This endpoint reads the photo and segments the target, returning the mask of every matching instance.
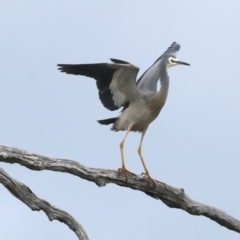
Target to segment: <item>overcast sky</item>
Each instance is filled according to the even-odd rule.
[[[116,169],[120,167],[120,157],[119,144],[123,137],[123,132],[116,133],[109,130],[109,126],[99,125],[95,120],[117,116],[118,112],[110,112],[100,104],[94,79],[60,73],[55,66],[59,63],[85,63],[108,62],[110,57],[128,61],[140,67],[140,75],[160,56],[173,41],[177,41],[181,46],[178,59],[191,63],[191,67],[181,66],[169,69],[170,85],[168,99],[158,118],[151,125],[146,135],[142,150],[147,166],[152,177],[176,187],[184,188],[186,193],[195,200],[220,208],[240,220],[240,194],[239,190],[240,174],[240,111],[239,107],[240,97],[240,29],[240,2],[232,0],[188,1],[165,0],[151,1],[52,1],[0,1],[0,44],[1,80],[0,97],[1,108],[0,129],[0,144],[18,148],[48,156],[71,159],[89,167]],[[239,239],[239,234],[229,230],[204,217],[193,216],[181,210],[172,209],[142,193],[110,184],[101,188],[92,183],[68,174],[46,171],[36,172],[20,166],[1,163],[1,167],[14,178],[29,186],[37,196],[66,211],[82,224],[91,240],[131,240],[162,239],[166,240]],[[8,192],[4,187],[0,184],[0,238],[6,240],[56,240],[77,239],[74,233],[65,225],[57,221],[50,222],[43,212],[34,212]],[[139,175],[143,170],[137,151],[140,138],[139,133],[131,133],[127,139],[125,146],[126,167]]]

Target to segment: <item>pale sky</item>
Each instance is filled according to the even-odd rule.
[[[240,2],[232,0],[190,1],[159,1],[60,1],[53,0],[48,1],[0,1],[0,37],[1,85],[0,91],[1,113],[0,144],[19,148],[46,156],[71,159],[89,167],[116,169],[120,168],[120,157],[119,144],[124,136],[123,132],[116,133],[109,130],[109,126],[99,125],[95,120],[118,116],[119,112],[110,112],[100,104],[94,79],[60,73],[55,66],[59,63],[87,63],[108,62],[111,57],[131,62],[140,68],[140,75],[175,41],[182,45],[178,55],[179,59],[190,63],[191,67],[181,66],[169,69],[170,85],[168,99],[159,117],[151,125],[146,135],[142,149],[148,169],[153,178],[179,188],[184,188],[186,193],[195,200],[217,207],[240,220],[239,202],[240,162],[240,86],[239,59],[240,47],[239,16]],[[14,178],[28,186],[37,196],[66,211],[82,224],[91,240],[131,240],[162,239],[166,240],[239,239],[239,234],[229,230],[204,217],[193,216],[181,210],[169,208],[160,201],[155,200],[142,193],[110,184],[101,188],[92,183],[68,174],[46,171],[37,172],[18,165],[0,163],[1,167]],[[50,222],[44,212],[34,212],[8,192],[4,187],[0,185],[1,206],[0,211],[0,237],[5,240],[67,240],[77,239],[74,233],[65,225],[57,221]],[[140,138],[139,133],[130,133],[125,145],[125,157],[127,169],[140,175],[143,170],[137,151]]]

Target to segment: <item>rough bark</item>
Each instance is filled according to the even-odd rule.
[[[92,168],[88,168],[75,161],[62,159],[51,158],[14,148],[3,146],[0,145],[0,162],[12,163],[17,163],[32,170],[49,170],[69,173],[84,179],[95,183],[100,187],[104,186],[109,183],[112,183],[124,187],[126,187],[143,192],[156,199],[160,200],[169,207],[181,209],[193,215],[201,215],[206,217],[229,229],[240,233],[240,221],[229,215],[221,210],[194,200],[187,196],[183,188],[176,188],[162,182],[155,180],[156,184],[154,185],[146,180],[145,177],[136,175],[129,175],[127,181],[124,175],[118,173],[117,171],[105,169]]]
[[[87,240],[89,239],[85,231],[81,225],[70,215],[68,213],[53,206],[48,202],[44,200],[37,197],[30,189],[30,188],[14,179],[7,174],[1,167],[0,170],[0,183],[2,183],[12,194],[14,196],[24,203],[30,208],[34,211],[39,211],[41,210],[45,212],[48,217],[50,221],[55,220],[57,220],[66,224],[70,229],[74,231],[77,236],[79,240]]]

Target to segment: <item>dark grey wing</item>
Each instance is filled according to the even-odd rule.
[[[112,64],[104,63],[99,63],[97,64],[78,64],[74,65],[70,64],[59,64],[57,65],[59,70],[68,74],[81,75],[93,78],[96,80],[96,84],[99,91],[99,98],[101,101],[104,107],[112,111],[119,109],[119,108],[120,107],[115,105],[113,99],[113,95],[110,90],[110,83],[111,83],[114,72],[120,68],[116,67]],[[119,64],[129,64],[129,63],[121,60],[115,59],[111,59],[112,62]]]
[[[113,74],[112,80],[109,88],[110,88],[111,92],[113,95],[114,104],[119,107],[125,107],[128,102],[134,102],[142,100],[142,95],[138,88],[137,89],[136,81],[136,77],[138,73],[139,69],[139,68],[131,64],[116,64],[116,66],[120,68]]]
[[[114,68],[109,66],[109,64],[105,63],[101,63],[97,64],[78,64],[74,65],[70,64],[59,64],[57,65],[59,70],[68,74],[81,75],[82,75],[93,78],[96,80],[96,84],[99,91],[99,98],[101,101],[104,107],[112,111],[115,110],[119,109],[119,107],[115,105],[113,99],[113,95],[110,90],[109,87],[114,73],[117,69]]]
[[[115,63],[122,64],[130,64],[130,63],[125,61],[111,58],[110,60]]]
[[[161,60],[161,59],[164,55],[168,54],[172,55],[176,57],[177,52],[180,50],[180,45],[178,43],[174,42],[170,45],[170,46],[153,64],[153,65],[148,68],[141,76],[137,81],[137,85],[139,84],[142,79],[143,79],[145,75],[155,64],[156,63]]]

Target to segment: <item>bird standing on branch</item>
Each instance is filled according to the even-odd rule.
[[[58,64],[59,70],[68,74],[81,75],[93,78],[96,80],[96,84],[99,91],[99,97],[104,107],[112,111],[122,108],[121,114],[117,117],[98,121],[99,123],[104,125],[113,124],[111,130],[116,131],[127,131],[120,145],[122,167],[118,170],[124,173],[127,180],[127,174],[130,173],[125,166],[123,150],[125,141],[127,136],[130,131],[137,131],[142,133],[138,151],[144,170],[144,174],[148,179],[148,181],[154,182],[150,176],[143,158],[141,151],[144,136],[150,123],[156,119],[164,105],[168,96],[169,83],[168,68],[177,65],[190,65],[190,64],[180,61],[175,57],[181,46],[175,42],[173,42],[171,46],[155,61],[151,67],[146,70],[140,78],[136,81],[139,68],[125,61],[115,59],[111,59],[112,63],[82,64]],[[160,79],[161,87],[157,92],[157,84]]]

